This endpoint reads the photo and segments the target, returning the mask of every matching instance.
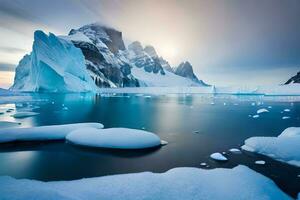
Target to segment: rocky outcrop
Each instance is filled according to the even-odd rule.
[[[285,84],[298,83],[300,83],[300,72],[297,73],[297,74],[288,80]]]
[[[201,80],[199,80],[197,76],[194,74],[192,65],[187,61],[186,62],[182,62],[178,67],[174,69],[175,74],[183,77],[188,78],[197,83],[208,86],[208,85]]]
[[[95,82],[98,87],[138,87],[140,82],[131,75],[131,66],[124,57],[124,52],[126,49],[122,37],[122,33],[111,28],[107,28],[96,23],[94,24],[86,25],[78,29],[79,30],[72,29],[69,34],[69,38],[73,43],[77,47],[81,49],[85,57],[86,61],[87,68],[90,72],[91,76]],[[88,40],[81,37],[75,37],[76,34],[82,34],[89,39]]]
[[[155,50],[153,46],[146,46],[144,49],[140,42],[136,41],[135,41],[128,46],[128,53],[130,61],[136,66],[140,68],[143,68],[146,72],[151,73],[156,73],[154,74],[160,73],[161,75],[165,75],[165,73],[160,63],[160,61]]]

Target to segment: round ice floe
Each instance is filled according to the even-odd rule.
[[[264,165],[265,163],[265,161],[261,160],[257,160],[259,161],[255,161],[255,164],[260,165]]]
[[[257,109],[257,114],[268,112],[269,112],[267,109],[263,108],[258,110]]]
[[[241,151],[239,149],[235,148],[231,148],[229,151],[233,153],[241,153]]]
[[[103,129],[87,128],[85,129],[80,129],[73,131],[67,135],[66,140],[74,144],[93,147],[107,148],[128,149],[140,149],[154,147],[161,145],[161,141],[159,137],[153,133],[141,130],[125,128],[115,128]]]
[[[17,118],[24,118],[34,116],[40,114],[36,112],[29,112],[23,111],[25,112],[19,112],[12,115],[12,117]]]
[[[218,161],[227,161],[228,159],[220,153],[214,153],[210,155],[211,158]]]

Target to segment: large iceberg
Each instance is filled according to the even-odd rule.
[[[0,189],[1,199],[20,200],[36,199],[51,200],[55,199],[66,200],[82,200],[86,199],[93,200],[141,200],[139,199],[152,200],[207,200],[211,199],[216,200],[222,200],[226,199],[235,200],[289,200],[291,198],[280,190],[273,181],[244,166],[238,166],[232,169],[218,169],[208,170],[193,168],[176,168],[160,174],[148,172],[92,178],[70,181],[44,182],[24,179],[19,180],[6,176],[0,177]]]
[[[73,43],[59,38],[51,33],[48,35],[41,31],[36,31],[34,34],[34,41],[32,51],[30,55],[26,55],[20,62],[16,70],[16,74],[14,84],[11,89],[15,90],[32,91],[64,92],[68,91],[73,92],[90,91],[94,91],[96,87],[92,79],[86,70],[85,59],[80,49],[76,48]]]

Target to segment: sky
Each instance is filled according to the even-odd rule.
[[[153,45],[159,54],[169,61],[175,67],[183,61],[188,61],[193,65],[196,75],[207,83],[217,85],[247,85],[280,84],[300,70],[300,1],[296,0],[190,0],[183,1],[179,0],[12,0],[0,0],[0,87],[7,88],[13,82],[14,70],[19,61],[26,53],[30,53],[33,40],[33,32],[38,29],[58,35],[67,34],[71,28],[78,28],[86,24],[97,22],[116,28],[122,32],[126,44],[136,40],[140,41],[144,45]]]

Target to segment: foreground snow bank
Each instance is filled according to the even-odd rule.
[[[103,125],[99,123],[75,123],[77,124],[56,125],[27,128],[8,128],[0,129],[0,143],[18,141],[29,141],[50,140],[64,140],[67,134],[74,130],[85,128],[96,128],[100,129],[103,128]]]
[[[79,145],[94,147],[108,148],[129,149],[137,149],[148,148],[162,145],[159,137],[153,133],[141,130],[122,128],[96,129],[98,128],[86,128],[82,129],[75,130],[66,136],[67,141]]]
[[[282,200],[291,199],[277,187],[273,181],[244,166],[238,166],[232,169],[220,169],[207,170],[195,168],[175,168],[161,174],[157,174],[148,172],[110,176],[95,178],[90,178],[72,181],[43,182],[32,180],[19,180],[9,177],[0,177],[0,192],[2,199],[18,200],[37,199],[50,200],[54,199],[67,200],[83,200],[87,199],[92,200],[129,200],[152,199],[167,200],[171,199],[176,200],[181,200],[185,199],[192,200],[222,200],[226,199],[235,200],[254,200],[272,200]]]
[[[286,163],[300,167],[300,153],[299,149],[300,145],[300,127],[291,127],[286,129],[277,137],[252,137],[246,140],[242,148],[247,151],[259,153],[270,157],[279,161],[286,162]]]

